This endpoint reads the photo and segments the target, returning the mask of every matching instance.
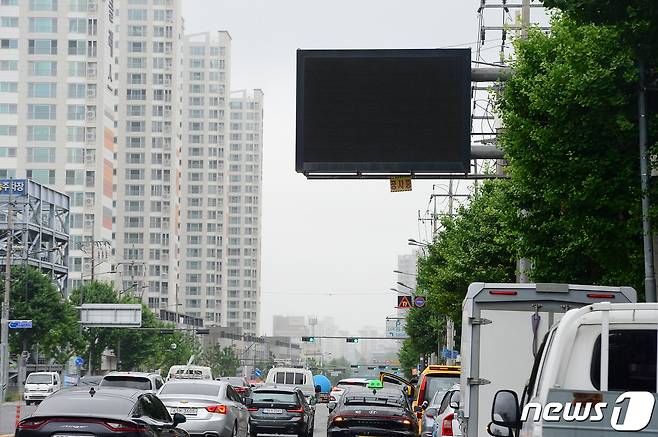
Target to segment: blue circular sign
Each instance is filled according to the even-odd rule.
[[[418,296],[414,298],[414,303],[416,307],[421,308],[425,306],[426,302],[426,301],[425,297],[421,296]]]
[[[76,366],[82,366],[84,363],[85,362],[83,358],[79,356],[75,358],[75,362]]]

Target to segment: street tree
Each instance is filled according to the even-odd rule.
[[[633,52],[619,43],[623,31],[613,26],[580,24],[567,17],[554,19],[549,36],[537,30],[530,32],[527,40],[516,42],[517,59],[513,64],[514,72],[498,102],[505,128],[500,138],[509,165],[507,169],[514,189],[512,202],[521,214],[513,224],[519,235],[519,252],[533,261],[532,279],[536,281],[634,286],[639,291],[642,287],[642,226],[641,222],[636,93],[637,70]]]
[[[241,364],[241,362],[233,346],[223,347],[217,344],[208,348],[202,353],[200,362],[205,365],[211,367],[214,376],[218,377],[231,376],[235,376]]]
[[[19,353],[23,350],[27,351],[37,346],[41,354],[60,363],[65,363],[81,345],[81,339],[78,334],[78,319],[76,310],[61,294],[57,289],[51,279],[35,268],[20,266],[13,266],[11,272],[12,278],[10,319],[32,319],[32,329],[10,330],[10,346],[12,351]]]

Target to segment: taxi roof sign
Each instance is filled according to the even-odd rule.
[[[369,380],[368,383],[367,388],[375,390],[382,389],[384,388],[383,383],[379,380]]]

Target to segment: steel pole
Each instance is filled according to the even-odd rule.
[[[11,284],[11,273],[12,255],[13,249],[12,245],[13,241],[13,207],[11,195],[12,185],[12,181],[10,178],[10,183],[7,212],[7,232],[6,255],[5,282],[4,299],[2,307],[2,314],[0,318],[1,329],[0,336],[0,359],[2,362],[0,366],[1,370],[0,386],[0,401],[4,402],[6,399],[6,393],[8,389],[9,379],[9,346],[8,342],[9,328],[9,317]]]
[[[649,188],[650,184],[650,175],[647,151],[647,138],[646,103],[645,74],[645,64],[643,60],[638,61],[640,73],[640,80],[638,98],[639,124],[639,141],[640,163],[642,198],[642,213],[643,235],[644,255],[645,285],[645,298],[646,302],[656,302],[656,288],[653,255],[651,223],[649,212],[650,208]]]

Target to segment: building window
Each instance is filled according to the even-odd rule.
[[[46,18],[40,17],[36,18],[32,17],[33,18],[29,18],[29,32],[38,33],[57,33],[57,18]]]
[[[57,88],[56,83],[28,83],[28,97],[35,98],[56,98],[56,90]]]
[[[56,141],[56,126],[28,126],[28,141]]]
[[[58,0],[30,0],[30,11],[57,11]]]
[[[51,55],[57,55],[57,40],[43,39],[30,39],[28,42],[28,54]]]
[[[28,105],[27,118],[35,120],[52,120],[56,119],[56,105],[44,104],[36,105]]]
[[[36,169],[32,170],[27,170],[26,173],[27,178],[33,179],[35,181],[42,184],[47,184],[51,185],[55,183],[55,170],[49,170]]]
[[[57,62],[53,61],[30,61],[28,64],[29,75],[34,76],[55,76],[57,73]]]
[[[147,20],[148,15],[147,10],[148,9],[128,9],[128,20],[133,21],[142,21]]]
[[[16,39],[0,39],[0,49],[14,49],[18,48],[18,40]]]

